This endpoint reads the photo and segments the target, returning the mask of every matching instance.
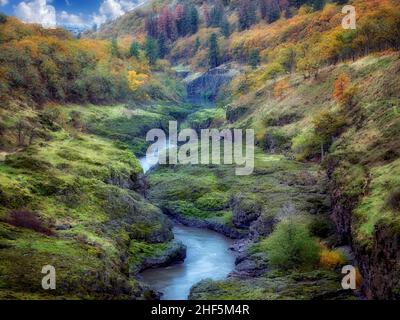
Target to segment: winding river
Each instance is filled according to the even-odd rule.
[[[187,257],[183,263],[163,268],[152,269],[144,271],[141,275],[146,283],[159,292],[163,293],[162,300],[187,300],[191,287],[195,284],[204,279],[220,280],[225,278],[234,268],[235,259],[233,254],[229,249],[233,241],[215,232],[203,229],[182,226],[177,224],[174,228],[175,238],[179,240],[187,246]]]
[[[233,240],[213,231],[179,225],[175,225],[173,231],[176,239],[186,245],[187,249],[187,256],[184,262],[179,264],[175,264],[168,267],[152,269],[147,270],[141,273],[144,282],[153,289],[163,294],[161,300],[187,300],[192,286],[202,280],[206,279],[221,280],[227,277],[234,268],[235,256],[229,248],[233,244]],[[145,173],[148,173],[154,166],[144,157],[139,160]],[[153,157],[157,158],[159,154],[154,154]]]

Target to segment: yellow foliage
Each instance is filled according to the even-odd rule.
[[[139,73],[133,70],[129,71],[128,72],[128,82],[130,90],[131,90],[134,92],[138,90],[149,78],[149,77],[147,74]]]
[[[328,269],[333,269],[345,263],[345,259],[342,253],[338,250],[331,250],[323,246],[320,253],[320,263],[321,267]]]

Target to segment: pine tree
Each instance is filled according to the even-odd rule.
[[[190,11],[190,28],[191,34],[194,34],[198,32],[199,26],[199,14],[197,9],[196,6],[192,5],[191,4]]]
[[[115,38],[113,38],[111,42],[111,54],[112,56],[119,57],[120,55],[118,45],[117,39]]]
[[[256,49],[251,49],[248,60],[249,65],[251,65],[253,69],[256,69],[257,67],[260,63],[260,55],[258,50]]]
[[[224,9],[223,5],[221,1],[218,1],[216,5],[212,7],[211,11],[210,12],[210,26],[214,27],[218,27],[221,26],[223,20],[224,14]]]
[[[153,38],[157,37],[158,31],[158,19],[155,13],[151,13],[147,18],[145,22],[145,29],[148,36]]]
[[[157,40],[153,38],[148,36],[146,39],[145,46],[144,51],[145,49],[145,54],[150,64],[153,65],[155,64],[158,58],[159,53],[158,52],[158,45]]]
[[[239,25],[239,30],[241,31],[250,28],[256,21],[256,11],[254,3],[252,0],[240,0],[239,3],[238,13]]]
[[[268,23],[272,23],[280,18],[280,10],[278,0],[266,0],[267,2],[267,19]]]
[[[166,37],[164,33],[161,33],[158,38],[158,57],[162,59],[168,54],[168,50],[166,42],[168,42],[167,41]]]
[[[201,45],[200,38],[198,37],[197,36],[194,47],[193,55],[197,55],[196,54],[198,51]]]
[[[219,51],[217,35],[216,33],[212,33],[209,39],[209,50],[208,54],[209,66],[211,69],[217,67],[219,64],[219,59],[220,61],[219,55]]]
[[[231,32],[231,27],[229,22],[227,18],[225,16],[221,24],[221,32],[227,39],[230,36]]]
[[[137,41],[133,41],[130,47],[129,52],[130,57],[132,57],[139,58],[140,52],[140,45]]]
[[[320,10],[324,7],[325,3],[325,0],[312,0],[312,5],[314,10]]]

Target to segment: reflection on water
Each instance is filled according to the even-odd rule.
[[[141,274],[144,281],[156,290],[163,293],[162,300],[186,300],[193,285],[202,280],[208,278],[216,280],[224,279],[233,270],[235,258],[233,254],[229,249],[233,241],[215,232],[202,229],[185,227],[179,225],[174,228],[175,238],[183,242],[187,247],[187,257],[184,263],[170,266],[165,268],[152,269],[145,271]]]

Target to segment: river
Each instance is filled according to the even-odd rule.
[[[235,257],[229,248],[233,243],[233,241],[218,233],[209,230],[175,225],[174,230],[175,238],[179,240],[187,246],[187,257],[183,263],[163,268],[151,269],[144,271],[141,275],[145,283],[151,286],[154,290],[163,293],[162,300],[187,300],[191,287],[195,284],[204,279],[208,279],[218,280],[225,279],[234,268]]]

